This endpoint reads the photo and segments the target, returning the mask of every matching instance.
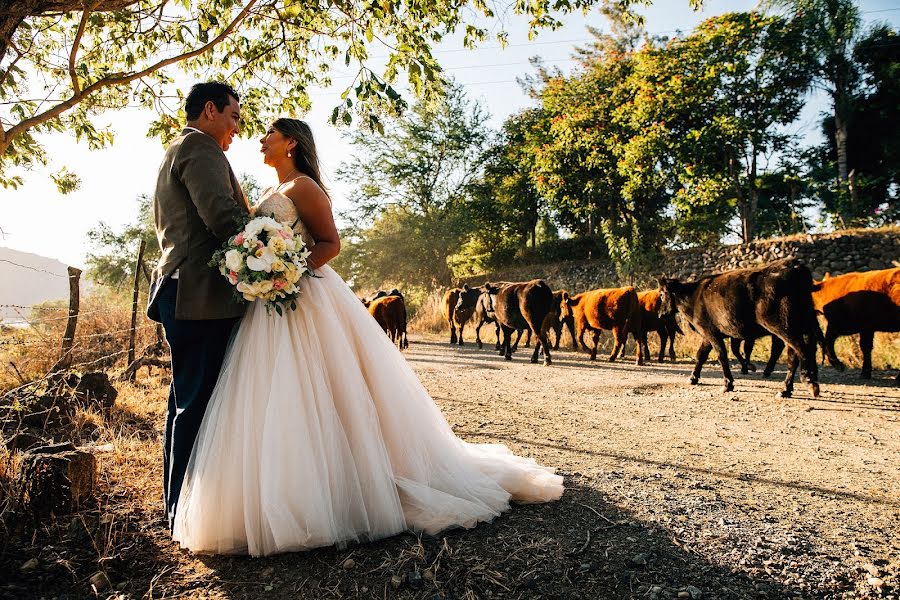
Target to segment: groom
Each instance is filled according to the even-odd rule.
[[[185,106],[187,126],[170,144],[159,169],[154,200],[155,225],[161,253],[151,286],[147,313],[150,319],[162,323],[171,352],[172,374],[164,436],[164,496],[170,529],[173,524],[181,487],[197,433],[221,368],[230,334],[244,311],[244,304],[234,301],[231,287],[218,271],[207,264],[215,251],[237,231],[248,208],[246,199],[224,153],[239,130],[240,109],[238,93],[224,83],[208,82],[194,85],[187,96]]]

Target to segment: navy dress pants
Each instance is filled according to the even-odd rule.
[[[164,435],[164,497],[170,530],[173,524],[179,496],[192,449],[223,362],[228,342],[239,318],[206,320],[180,320],[175,318],[175,314],[178,280],[168,279],[162,285],[156,300],[167,341],[171,350],[172,376]]]

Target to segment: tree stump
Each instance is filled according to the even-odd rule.
[[[39,447],[24,454],[19,474],[24,509],[35,519],[70,513],[79,510],[93,498],[98,478],[97,458],[91,453],[77,450],[70,442],[48,446]]]

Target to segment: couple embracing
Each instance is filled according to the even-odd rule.
[[[275,169],[274,186],[264,191],[257,206],[250,207],[224,154],[240,127],[240,96],[225,83],[211,82],[194,85],[186,99],[187,126],[170,144],[159,171],[154,202],[156,228],[162,254],[151,287],[148,315],[163,324],[172,359],[172,377],[164,437],[164,498],[172,536],[184,547],[199,553],[262,555],[379,539],[410,529],[434,534],[448,527],[471,527],[508,509],[510,501],[535,502],[557,500],[563,492],[562,478],[531,460],[513,455],[504,445],[470,444],[457,438],[412,369],[345,283],[327,264],[341,249],[328,192],[323,185],[312,130],[301,120],[278,118],[260,141],[264,163]],[[297,308],[280,316],[266,310],[263,302],[237,302],[228,280],[208,264],[213,254],[236,232],[249,214],[269,216],[291,225],[310,250],[307,262],[317,277],[302,278]]]

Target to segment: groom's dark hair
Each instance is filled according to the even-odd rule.
[[[193,85],[186,99],[185,106],[186,117],[188,122],[193,121],[199,118],[207,102],[212,101],[220,113],[229,105],[229,96],[234,97],[238,102],[240,99],[238,93],[229,85],[223,82],[211,81]]]

